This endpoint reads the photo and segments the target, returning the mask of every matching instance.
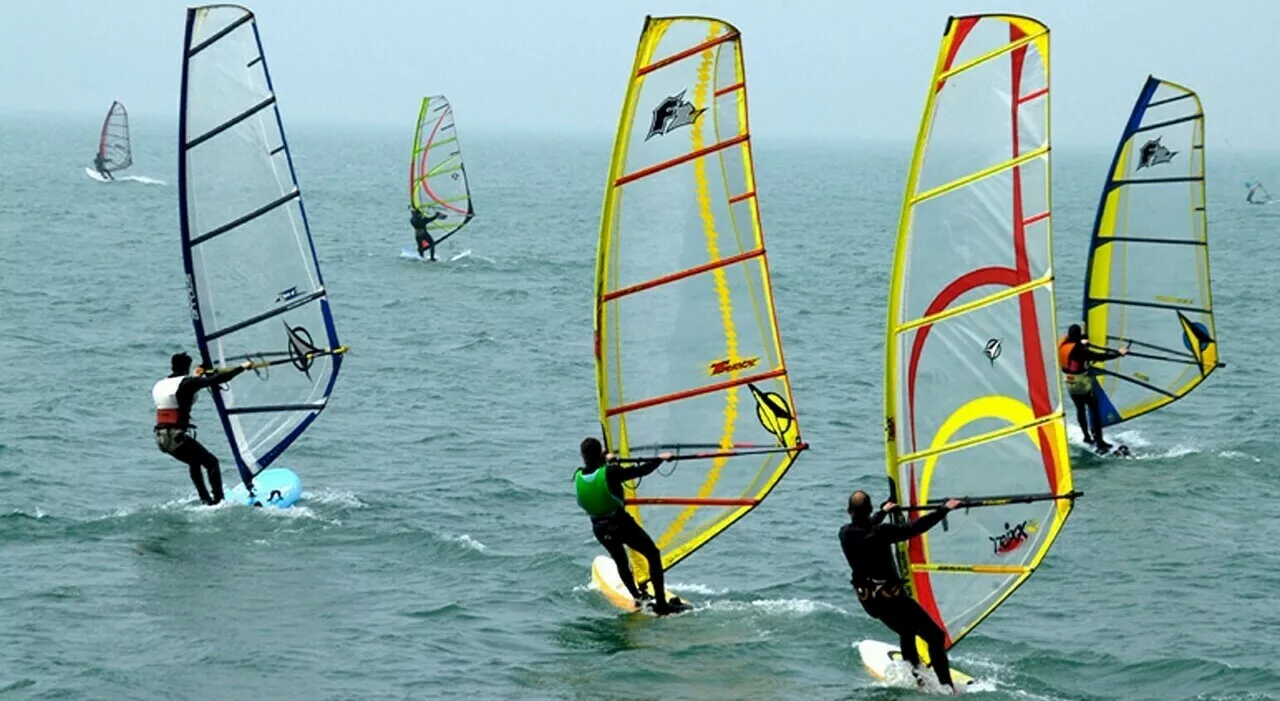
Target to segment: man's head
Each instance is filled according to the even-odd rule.
[[[1080,341],[1083,336],[1082,326],[1078,324],[1073,324],[1068,327],[1067,336],[1068,340],[1073,341]]]
[[[593,468],[599,467],[605,463],[605,452],[600,440],[594,437],[587,437],[580,443],[580,451],[585,466]]]
[[[181,352],[173,355],[171,358],[171,371],[175,374],[185,375],[189,373],[192,365],[192,359],[186,352]]]
[[[872,511],[872,505],[870,496],[865,492],[861,490],[857,490],[851,494],[848,500],[847,513],[856,521],[864,521],[870,518]]]

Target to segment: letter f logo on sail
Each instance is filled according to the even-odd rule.
[[[650,127],[645,140],[647,141],[655,135],[663,135],[679,127],[693,124],[707,108],[695,109],[692,103],[684,100],[687,89],[675,95],[666,98],[654,109]]]

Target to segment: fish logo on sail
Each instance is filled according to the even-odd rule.
[[[1019,549],[1031,536],[1039,530],[1039,523],[1035,518],[1015,524],[1005,523],[1005,531],[1000,535],[987,538],[992,542],[995,555],[1006,555]]]
[[[1001,339],[993,338],[988,340],[984,348],[983,352],[989,360],[993,367],[996,359],[1000,357],[1002,350],[1002,344]]]
[[[757,403],[757,417],[763,427],[776,437],[780,445],[785,447],[793,444],[789,435],[795,424],[795,418],[785,399],[779,393],[762,391],[753,384],[748,383],[748,387]]]
[[[645,140],[647,141],[654,136],[667,134],[680,127],[693,124],[707,108],[695,109],[692,103],[684,100],[687,89],[675,95],[666,98],[654,109],[650,127]]]
[[[1149,141],[1141,147],[1139,163],[1137,170],[1140,170],[1145,167],[1151,167],[1170,162],[1178,152],[1169,150],[1160,143],[1161,137]]]
[[[285,326],[288,345],[288,353],[291,364],[310,379],[309,371],[315,359],[315,354],[319,353],[320,349],[314,346],[310,333],[303,326],[290,327],[286,321]]]

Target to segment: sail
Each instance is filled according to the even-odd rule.
[[[766,497],[803,449],[776,319],[754,176],[741,42],[736,28],[720,20],[694,17],[646,18],[623,107],[603,207],[596,266],[595,349],[600,416],[608,448],[622,456],[651,455],[662,450],[702,454],[706,459],[677,461],[627,488],[628,511],[643,525],[662,551],[664,567],[676,564],[748,513]],[[632,554],[639,581],[647,579],[647,561]]]
[[[1049,550],[1072,509],[1074,496],[1057,372],[1051,250],[1048,29],[1035,19],[1008,15],[976,15],[949,19],[928,93],[901,211],[890,292],[885,365],[886,454],[891,500],[907,507],[935,504],[948,497],[965,498],[971,507],[950,513],[947,525],[896,546],[899,567],[910,593],[946,633],[948,646],[954,645],[1010,596],[1032,573]],[[914,517],[923,509],[906,509]]]
[[[433,214],[441,217],[427,224],[436,245],[458,231],[469,222],[474,215],[470,191],[451,106],[444,96],[423,97],[415,132],[410,164],[409,181],[411,204],[429,217]]]
[[[1185,396],[1220,366],[1210,287],[1205,188],[1203,110],[1198,96],[1187,88],[1149,76],[1125,126],[1100,199],[1088,258],[1083,309],[1089,343],[1094,346],[1129,346],[1128,355],[1093,366],[1104,427],[1140,416]]]
[[[235,365],[248,358],[265,365],[212,395],[241,474],[261,472],[297,439],[325,406],[337,377],[342,349],[337,336],[253,14],[244,8],[227,4],[188,9],[179,117],[179,200],[182,244],[190,311],[204,366]]]
[[[103,170],[110,172],[117,172],[128,168],[132,163],[132,156],[127,111],[122,103],[114,100],[103,122],[98,149],[98,158]]]
[[[1246,181],[1245,186],[1247,191],[1246,196],[1246,201],[1251,204],[1270,204],[1273,198],[1262,183],[1258,181]]]

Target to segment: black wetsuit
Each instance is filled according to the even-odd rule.
[[[178,419],[175,425],[156,425],[155,430],[157,444],[161,451],[188,465],[190,477],[201,499],[206,504],[211,505],[221,502],[224,497],[219,461],[193,437],[186,433],[191,428],[190,413],[196,394],[199,390],[226,382],[243,372],[244,368],[238,367],[224,372],[197,377],[185,377],[180,384],[176,393],[178,405]],[[206,487],[201,471],[202,466],[207,472],[212,493]],[[172,373],[169,377],[180,376]]]
[[[592,529],[596,538],[609,553],[617,565],[620,575],[624,582],[634,582],[625,548],[629,547],[644,556],[650,564],[650,575],[656,600],[665,601],[664,573],[661,563],[661,552],[652,539],[625,509],[621,507],[609,515],[591,517]],[[605,475],[610,492],[621,502],[624,498],[624,483],[649,475],[663,463],[659,457],[632,466],[608,465]],[[584,469],[584,474],[595,472]]]
[[[435,260],[434,240],[428,232],[427,228],[430,223],[447,217],[442,213],[434,210],[429,217],[425,215],[419,209],[413,209],[410,223],[414,230],[420,257],[429,250],[431,256],[431,260]]]
[[[1078,421],[1086,442],[1095,445],[1100,451],[1110,447],[1103,438],[1103,426],[1101,418],[1100,402],[1097,394],[1096,385],[1094,383],[1089,392],[1084,394],[1068,393],[1075,405]],[[1086,368],[1085,372],[1090,373],[1090,381],[1096,383],[1089,368],[1090,363],[1105,361],[1120,357],[1120,352],[1111,349],[1095,350],[1084,342],[1076,342],[1069,353],[1069,362],[1072,366]]]
[[[114,180],[114,177],[110,171],[106,169],[106,162],[100,154],[94,157],[94,165],[99,174],[108,179]]]
[[[922,534],[941,521],[947,513],[947,509],[938,509],[916,520],[904,524],[884,523],[886,512],[880,511],[864,521],[855,521],[841,527],[839,534],[842,549],[852,572],[851,583],[862,605],[868,614],[878,619],[899,635],[902,658],[917,667],[920,661],[915,638],[920,637],[928,645],[932,666],[942,684],[951,685],[951,677],[946,654],[945,633],[921,606],[905,592],[895,564],[893,544]]]

